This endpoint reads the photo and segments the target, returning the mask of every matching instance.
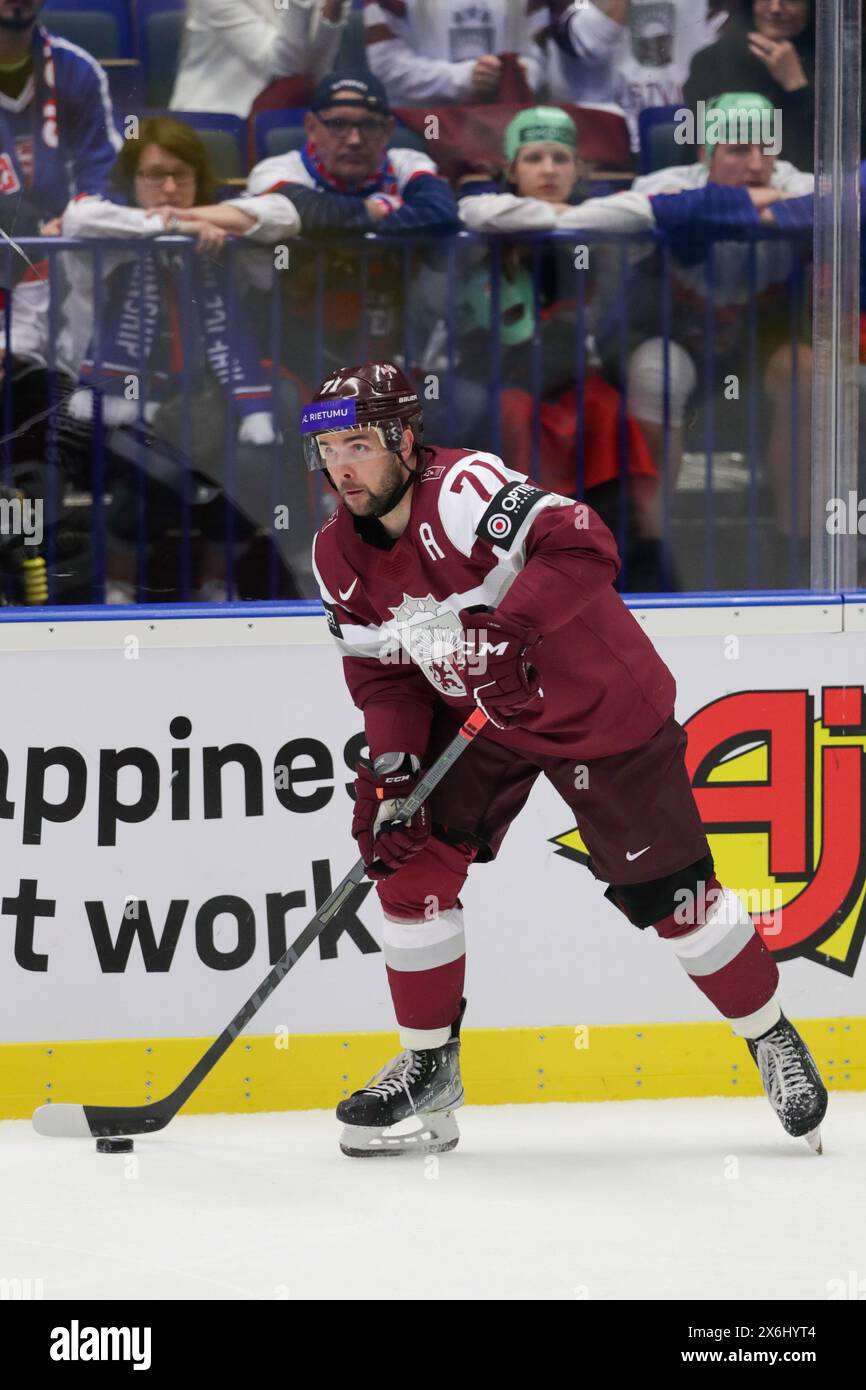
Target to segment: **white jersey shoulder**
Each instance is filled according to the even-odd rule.
[[[630,192],[641,193],[649,197],[662,193],[705,188],[710,181],[708,167],[702,163],[667,168],[634,179]],[[789,162],[776,159],[770,181],[770,187],[803,196],[814,190],[814,175],[800,170]]]
[[[770,186],[797,196],[805,196],[814,192],[815,181],[813,173],[799,169],[788,161],[777,159],[770,182]]]
[[[300,150],[292,150],[281,155],[269,157],[254,166],[248,177],[247,190],[249,194],[260,194],[270,191],[279,184],[290,183],[322,191],[304,163]],[[393,168],[400,195],[414,176],[421,174],[437,175],[438,171],[434,162],[424,152],[408,149],[389,149],[388,155]]]
[[[709,179],[709,171],[705,163],[700,162],[687,165],[668,167],[636,178],[631,186],[631,191],[641,193],[651,197],[657,194],[685,190],[695,190],[705,187]]]
[[[248,176],[247,191],[249,195],[258,195],[271,191],[277,186],[284,183],[298,184],[311,188],[316,187],[315,182],[303,163],[300,150],[291,150],[284,154],[266,158],[255,165]]]
[[[410,180],[418,174],[438,175],[437,166],[429,156],[420,151],[408,148],[390,148],[387,153],[394,171],[399,190],[401,194]]]
[[[449,541],[462,554],[469,556],[477,539],[485,540],[503,552],[510,552],[522,542],[528,524],[544,506],[569,505],[569,500],[544,490],[523,474],[508,468],[496,454],[479,451],[465,454],[448,468],[439,482],[438,505],[439,519]]]

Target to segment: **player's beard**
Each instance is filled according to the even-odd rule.
[[[362,501],[366,503],[360,511],[347,498],[343,497],[344,502],[352,514],[359,517],[373,517],[378,518],[388,513],[396,505],[405,489],[407,478],[407,466],[392,455],[391,465],[380,488],[374,492],[371,488],[365,487]]]

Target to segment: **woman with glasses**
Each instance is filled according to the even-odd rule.
[[[70,204],[63,217],[64,236],[129,240],[129,250],[112,244],[101,251],[102,290],[93,285],[93,257],[70,256],[69,272],[78,308],[85,319],[91,302],[100,314],[68,408],[73,418],[90,426],[97,397],[103,426],[112,431],[107,440],[113,497],[108,510],[107,602],[132,602],[137,584],[153,593],[175,588],[158,574],[137,574],[137,543],[144,518],[149,539],[180,523],[182,496],[195,503],[195,523],[204,538],[196,597],[211,600],[227,597],[226,525],[231,514],[237,554],[244,550],[260,525],[273,531],[276,507],[284,506],[296,560],[305,565],[309,541],[306,491],[294,485],[280,448],[280,421],[298,409],[294,388],[283,378],[274,398],[271,365],[263,362],[245,315],[241,291],[245,257],[233,256],[229,272],[218,257],[229,235],[273,245],[286,235],[291,211],[285,199],[273,193],[213,203],[214,180],[205,146],[195,131],[168,117],[142,121],[138,139],[127,140],[116,164],[114,182],[119,201],[87,196]],[[168,235],[196,237],[196,255],[180,243],[160,242],[144,251],[131,244]]]

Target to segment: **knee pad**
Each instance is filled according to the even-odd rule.
[[[429,919],[460,905],[459,896],[473,857],[471,849],[447,844],[432,836],[421,851],[415,854],[394,873],[376,884],[378,894],[383,910],[389,918],[407,922]]]
[[[673,915],[683,900],[678,895],[685,891],[697,898],[700,883],[706,884],[713,876],[715,865],[711,854],[700,860],[663,878],[643,883],[610,886],[604,895],[639,929],[650,927]]]
[[[643,343],[634,350],[629,360],[628,391],[629,412],[637,419],[661,425],[664,421],[665,356],[663,338],[654,338]],[[670,342],[669,349],[668,391],[669,395],[669,421],[672,426],[682,425],[688,399],[697,386],[697,373],[690,355],[678,343]]]

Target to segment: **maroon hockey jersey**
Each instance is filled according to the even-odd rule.
[[[620,753],[646,742],[674,711],[675,679],[612,585],[620,564],[613,535],[588,506],[539,488],[490,453],[428,448],[420,477],[413,485],[410,524],[390,549],[366,539],[343,504],[322,526],[313,542],[313,563],[332,633],[343,656],[346,680],[355,705],[363,711],[371,756],[398,751],[424,756],[434,705],[442,701],[461,718],[474,706],[461,664],[459,610],[485,604],[543,639],[531,649],[531,661],[539,671],[543,693],[521,713],[519,724],[501,731],[489,723],[480,736],[521,751],[580,760]]]

